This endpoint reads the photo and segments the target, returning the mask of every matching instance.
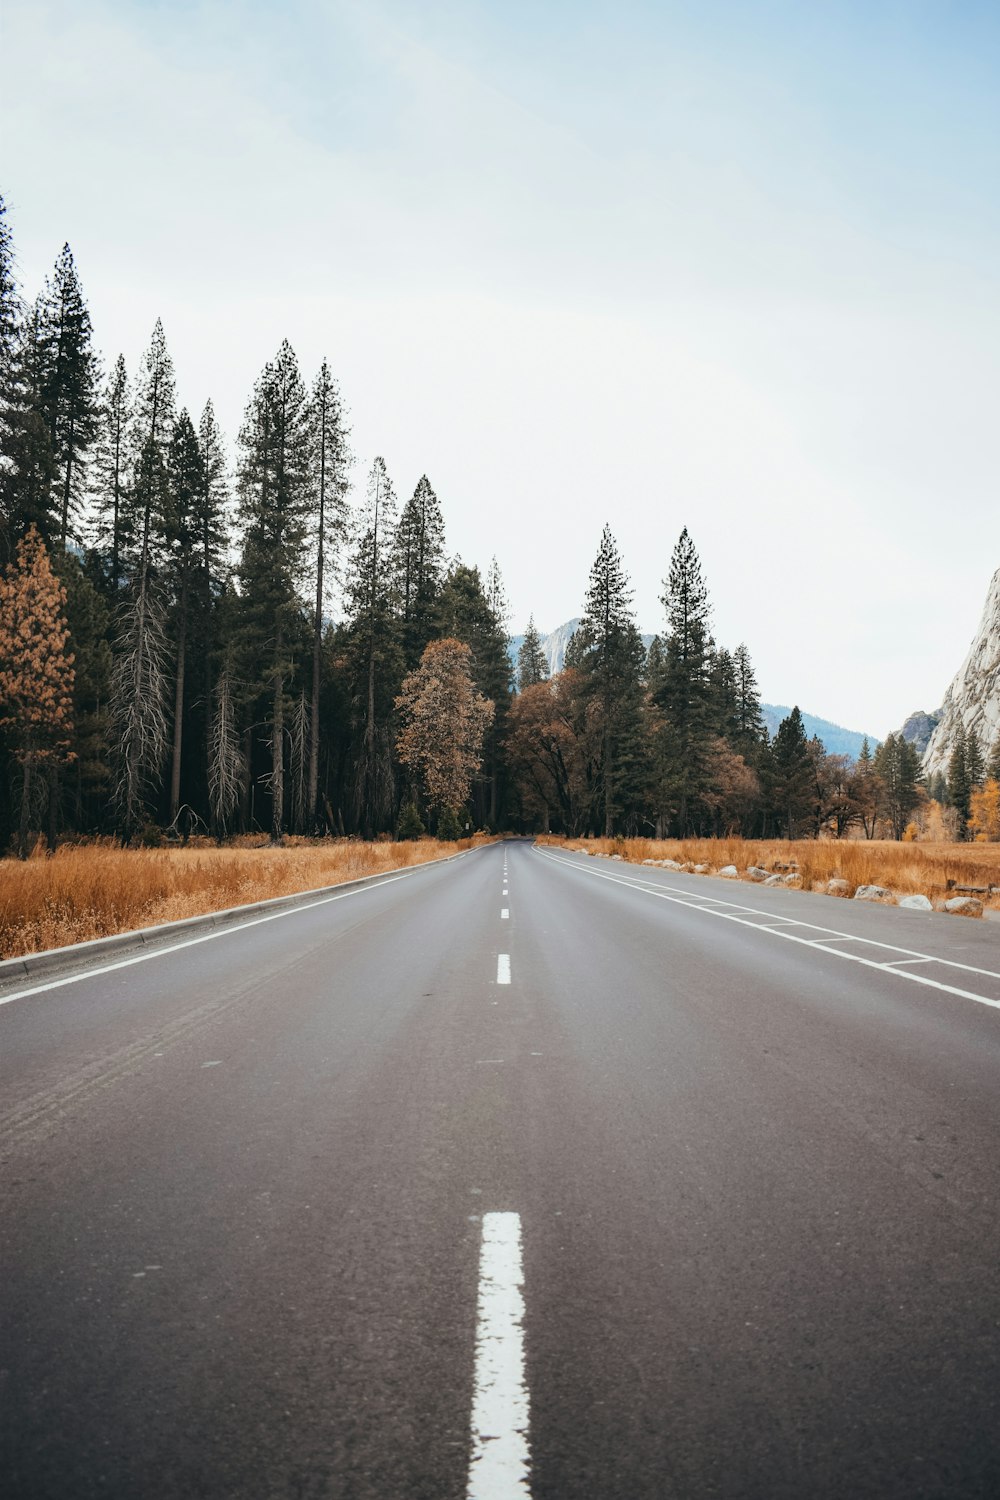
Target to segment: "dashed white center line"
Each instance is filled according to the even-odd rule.
[[[509,985],[511,982],[511,971],[510,956],[507,954],[498,954],[497,963],[497,984]]]
[[[491,1212],[483,1215],[479,1279],[476,1345],[471,1430],[472,1446],[466,1500],[529,1500],[529,1401],[524,1368],[523,1321],[524,1313],[520,1215],[513,1212]]]
[[[501,919],[509,919],[509,908],[502,908],[500,913]]]

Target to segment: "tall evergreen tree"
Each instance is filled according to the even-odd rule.
[[[58,538],[63,550],[72,536],[85,485],[87,456],[98,430],[99,398],[98,390],[99,366],[93,346],[91,322],[70,247],[65,244],[56,262],[52,280],[47,280],[40,300],[40,336],[43,346],[42,404],[56,466],[57,493],[53,507],[58,515]]]
[[[12,232],[7,219],[7,204],[0,193],[0,390],[5,383],[4,377],[14,353],[21,316],[21,302],[15,267],[15,256]]]
[[[1000,735],[999,733],[994,743],[986,768],[986,778],[1000,784]]]
[[[423,475],[401,512],[396,533],[396,559],[401,617],[401,639],[405,667],[411,671],[419,664],[424,649],[434,632],[436,611],[444,570],[445,540],[444,523],[439,501],[427,477]]]
[[[969,772],[966,735],[963,726],[960,721],[952,739],[952,746],[949,758],[947,780],[948,800],[957,811],[959,822],[959,836],[965,839],[970,815],[972,784]]]
[[[168,454],[165,521],[166,540],[169,549],[168,568],[173,598],[173,617],[175,652],[175,684],[169,818],[173,823],[180,806],[181,763],[185,712],[185,695],[188,637],[194,577],[200,553],[201,532],[197,507],[205,489],[200,445],[188,412],[184,408],[177,421]]]
[[[748,649],[745,643],[740,643],[733,654],[736,695],[736,719],[734,748],[746,757],[760,743],[764,735],[764,723],[759,689]]]
[[[775,811],[786,838],[793,839],[799,826],[808,819],[813,810],[814,799],[814,772],[813,763],[799,708],[795,705],[791,712],[780,724],[771,747],[770,757]]]
[[[298,590],[311,505],[311,452],[308,398],[291,345],[284,340],[273,363],[267,365],[256,385],[240,434],[239,497],[244,543],[239,567],[248,668],[270,695],[272,842],[281,843],[284,830],[284,746],[286,685],[293,669],[295,637],[304,610]]]
[[[370,838],[378,828],[388,826],[392,818],[394,794],[391,763],[392,745],[391,721],[394,697],[401,677],[396,609],[397,603],[395,554],[396,496],[383,459],[376,456],[369,474],[366,495],[359,519],[356,542],[349,564],[347,591],[353,620],[356,700],[361,731],[355,783],[355,811],[361,831]]]
[[[4,198],[0,194],[0,497],[4,502],[4,509],[0,513],[0,559],[7,554],[13,539],[5,536],[7,495],[6,474],[12,462],[8,409],[14,404],[15,388],[14,362],[19,343],[19,332],[22,316],[21,298],[16,273],[13,237],[7,217],[7,208]]]
[[[719,648],[709,653],[708,668],[709,690],[716,733],[731,744],[735,744],[739,727],[739,706],[735,662],[730,652],[724,648]]]
[[[627,809],[635,793],[636,744],[640,734],[641,676],[646,657],[631,609],[632,591],[610,528],[606,524],[591,571],[582,620],[574,638],[584,697],[595,732],[598,760],[596,772],[601,823],[605,837],[612,835],[617,817]]]
[[[110,718],[116,764],[115,803],[126,838],[133,839],[159,790],[168,735],[167,681],[170,652],[166,634],[166,613],[159,573],[164,560],[169,448],[176,418],[174,373],[162,326],[158,319],[140,369],[133,409],[133,475],[129,495],[132,512],[127,534],[132,540],[127,561],[131,588],[120,604]]]
[[[977,732],[973,728],[966,732],[966,744],[965,751],[967,775],[971,790],[981,786],[985,778],[985,760]]]
[[[541,638],[531,615],[521,645],[518,651],[517,678],[518,692],[524,692],[527,687],[536,685],[549,677],[548,663],[541,645]]]
[[[440,634],[460,640],[471,648],[473,679],[477,690],[494,704],[494,716],[488,727],[482,771],[473,788],[473,806],[478,821],[493,827],[497,824],[501,798],[500,784],[502,769],[500,754],[511,690],[511,668],[502,583],[495,560],[484,584],[478,568],[456,560],[448,571],[438,602],[438,629]]]
[[[674,549],[662,599],[666,609],[668,626],[662,676],[654,688],[654,698],[664,717],[663,752],[667,797],[676,810],[676,826],[682,835],[690,831],[694,805],[707,783],[707,765],[712,739],[712,687],[710,669],[712,642],[709,630],[710,605],[697,551],[685,527]]]
[[[109,583],[112,597],[117,598],[122,579],[124,558],[134,542],[131,526],[132,516],[129,493],[130,475],[130,438],[132,426],[131,396],[124,358],[120,353],[106,381],[99,413],[96,448],[91,474],[91,489],[95,522],[94,541],[98,549],[109,556]]]
[[[917,805],[921,797],[920,785],[922,780],[919,752],[900,734],[890,733],[877,751],[874,764],[883,788],[885,812],[897,840],[902,839],[912,811]]]
[[[19,328],[0,398],[3,407],[0,425],[0,514],[3,524],[5,553],[10,557],[16,542],[33,525],[49,547],[59,538],[59,519],[54,507],[54,489],[57,470],[51,436],[44,412],[45,354],[40,304],[36,302],[26,315]]]
[[[320,698],[324,600],[327,575],[327,541],[342,543],[347,521],[347,493],[350,456],[341,398],[325,359],[313,385],[309,414],[312,444],[313,501],[316,531],[316,568],[307,783],[305,797],[307,820],[313,820],[319,815],[318,799],[320,736]]]

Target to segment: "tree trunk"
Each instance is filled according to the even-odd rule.
[[[51,761],[48,779],[48,789],[46,835],[48,850],[50,854],[55,852],[58,844],[59,822],[59,813],[61,801],[61,769],[57,761]]]
[[[182,582],[178,631],[177,659],[175,693],[175,709],[169,819],[172,824],[179,810],[185,673],[186,655],[187,607],[188,580],[185,568]]]
[[[324,404],[322,427],[320,435],[320,480],[317,567],[314,626],[312,689],[307,797],[307,828],[316,820],[318,813],[319,731],[319,706],[322,630],[322,611],[324,568],[325,486],[326,478],[326,410]]]
[[[272,820],[271,843],[279,846],[283,840],[284,783],[283,776],[283,676],[279,667],[274,674],[274,699],[272,721],[272,770],[271,783],[272,805]]]
[[[18,857],[22,860],[27,860],[30,809],[31,774],[32,766],[32,752],[26,752],[23,767],[22,789],[18,841]]]
[[[245,833],[249,831],[252,815],[252,802],[251,797],[253,773],[253,729],[249,727],[243,731],[243,746],[245,773],[241,792],[240,805],[240,831]]]
[[[372,633],[369,650],[367,708],[364,745],[364,765],[362,823],[362,831],[365,838],[371,838],[374,832],[373,821],[373,812],[375,769],[375,662],[374,635]]]

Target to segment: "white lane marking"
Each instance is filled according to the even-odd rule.
[[[520,1215],[512,1212],[490,1212],[483,1215],[478,1298],[475,1365],[471,1422],[472,1444],[466,1500],[529,1500],[529,1397],[525,1379],[523,1329],[524,1305]]]
[[[282,918],[313,910],[320,906],[363,894],[434,867],[437,862],[433,861],[412,868],[360,888],[339,893],[244,921],[234,921],[197,937],[155,947],[109,964],[83,969],[45,983],[33,984],[0,998],[0,1006],[31,996],[108,973]]]
[[[680,888],[656,888],[646,883],[623,878],[587,868],[586,873],[677,904],[734,922],[754,931],[766,931],[781,939],[829,953],[841,959],[875,969],[882,973],[891,972],[904,980],[963,998],[967,998],[987,1007],[1000,1010],[1000,1001],[894,966],[887,961],[879,961],[833,947],[835,942],[854,942],[923,959],[929,956],[894,945],[832,932],[826,940],[806,939],[791,932],[774,927],[761,928],[760,924],[745,919],[740,913],[760,914],[761,910],[732,904],[729,911],[686,900],[687,893]],[[931,961],[945,967],[1000,980],[1000,973],[934,957]],[[808,930],[825,931],[814,923],[804,922],[797,924]],[[559,856],[539,852],[557,864],[563,863]]]
[[[500,913],[501,919],[509,919],[509,908],[502,908]]]
[[[498,954],[497,963],[497,976],[496,980],[497,984],[508,985],[511,983],[511,969],[510,956],[507,954]]]

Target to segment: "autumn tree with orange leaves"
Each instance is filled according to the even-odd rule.
[[[27,855],[33,772],[37,766],[69,760],[72,731],[73,655],[66,650],[70,634],[65,615],[66,592],[52,569],[42,539],[33,525],[18,545],[15,559],[0,582],[0,729],[5,730],[12,753],[23,770],[18,848],[21,859]]]
[[[431,642],[424,651],[419,666],[403,680],[401,693],[394,699],[402,724],[397,740],[397,756],[409,768],[424,791],[429,806],[438,811],[456,813],[469,797],[472,778],[480,767],[484,734],[494,718],[494,702],[474,691],[472,679],[472,654],[469,647],[456,639],[446,638]]]

